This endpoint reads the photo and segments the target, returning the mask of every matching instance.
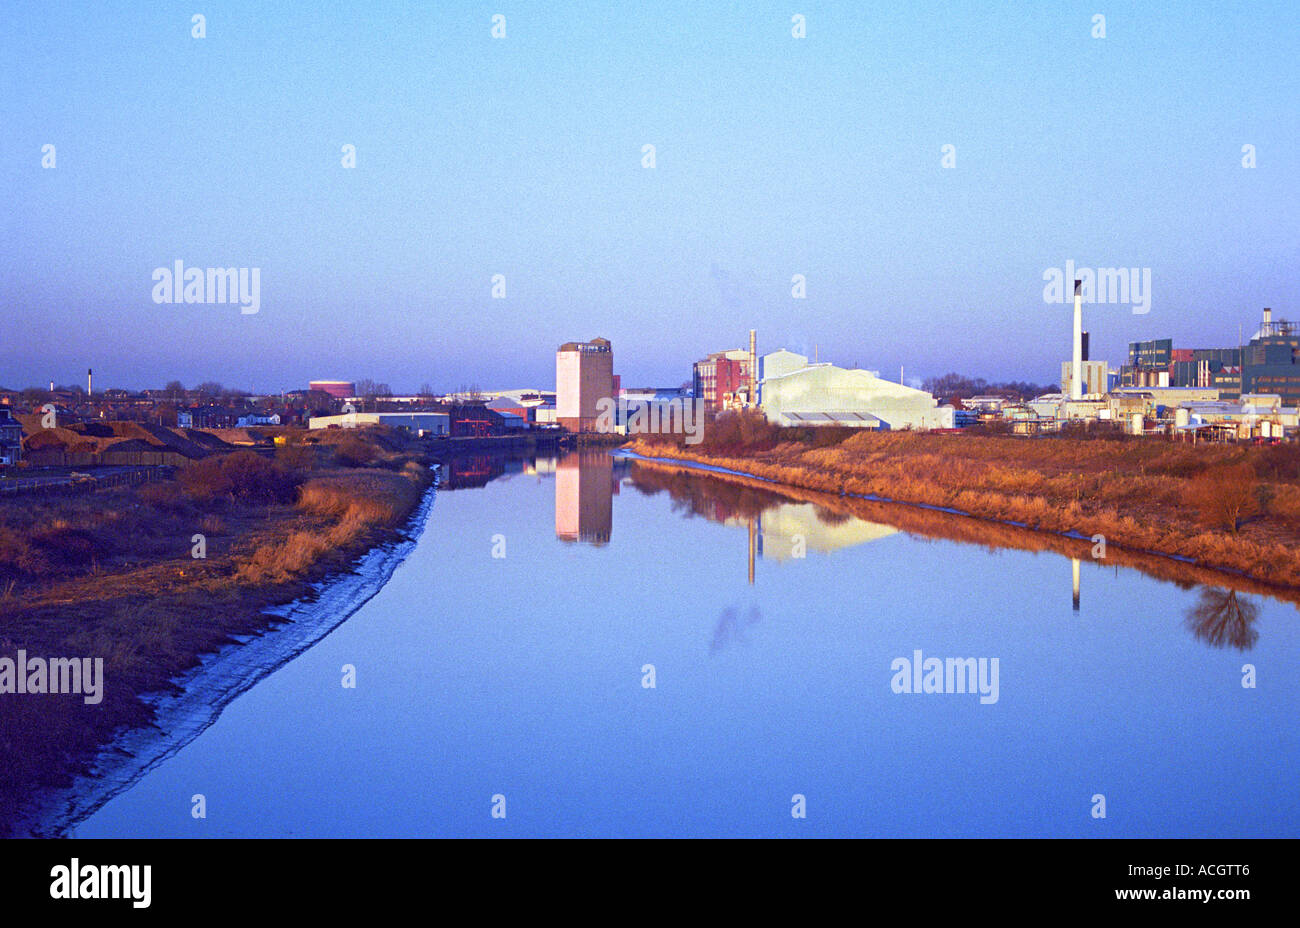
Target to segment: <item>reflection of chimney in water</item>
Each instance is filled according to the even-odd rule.
[[[748,581],[751,586],[754,582],[755,572],[756,544],[756,530],[755,519],[751,516],[748,520]]]
[[[1080,609],[1080,559],[1072,559],[1072,601],[1073,611],[1078,612]]]

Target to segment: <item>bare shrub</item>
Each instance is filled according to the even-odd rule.
[[[272,504],[292,501],[299,479],[293,472],[252,451],[242,450],[225,455],[209,457],[182,468],[177,475],[177,480],[184,492],[201,503],[223,498],[250,503]]]
[[[1234,533],[1240,528],[1242,521],[1258,511],[1258,498],[1255,492],[1256,478],[1254,468],[1246,462],[1209,469],[1189,482],[1187,501],[1198,510],[1211,524]]]

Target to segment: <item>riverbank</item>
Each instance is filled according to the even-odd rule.
[[[153,716],[142,695],[167,691],[176,677],[239,636],[259,635],[284,619],[268,610],[315,594],[318,584],[378,546],[398,539],[432,483],[432,474],[398,443],[379,435],[356,435],[333,453],[288,445],[273,461],[246,451],[209,459],[182,470],[175,482],[109,490],[90,497],[60,498],[0,508],[0,565],[7,579],[0,587],[0,656],[83,657],[103,658],[102,701],[90,705],[78,695],[1,694],[0,719],[0,835],[8,834],[24,802],[38,789],[66,785],[116,730],[148,724]]]
[[[792,488],[941,508],[982,519],[1038,531],[1084,536],[1090,553],[1093,535],[1104,536],[1107,548],[1168,556],[1204,568],[1235,573],[1275,589],[1300,590],[1300,476],[1294,447],[1193,447],[1152,440],[1110,441],[1085,438],[1028,439],[968,434],[860,433],[844,436],[787,436],[758,428],[752,441],[733,437],[728,445],[685,446],[666,436],[643,437],[623,447],[644,457],[693,462],[727,469]]]

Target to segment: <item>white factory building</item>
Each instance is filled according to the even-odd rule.
[[[1077,395],[1073,389],[1073,361],[1061,362],[1060,386],[1064,397],[1083,398],[1098,398],[1103,396],[1109,391],[1110,368],[1106,360],[1081,360],[1080,365],[1082,381],[1081,389]]]
[[[828,363],[810,363],[807,357],[783,349],[762,357],[760,367],[760,406],[769,421],[782,426],[831,425],[889,430],[951,428],[955,427],[955,410],[950,406],[939,407],[934,397],[928,393],[880,378],[875,372],[857,369],[843,369]]]
[[[356,412],[338,415],[311,417],[308,424],[310,429],[347,428],[380,425],[407,430],[422,437],[445,436],[450,432],[450,417],[448,413],[434,412],[391,412],[369,413]]]

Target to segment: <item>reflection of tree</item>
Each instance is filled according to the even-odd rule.
[[[838,512],[818,506],[815,511],[815,515],[817,519],[821,524],[833,527],[846,524],[856,517],[847,512]]]
[[[1198,601],[1187,613],[1185,622],[1195,637],[1214,647],[1231,646],[1244,651],[1253,647],[1258,637],[1258,631],[1253,627],[1259,612],[1258,605],[1246,599],[1239,599],[1237,591],[1208,587],[1201,590]]]
[[[674,510],[704,517],[714,521],[722,521],[728,518],[753,518],[774,507],[790,502],[790,498],[777,493],[694,475],[634,465],[630,471],[632,485],[644,495],[653,496],[666,491],[672,500]]]

